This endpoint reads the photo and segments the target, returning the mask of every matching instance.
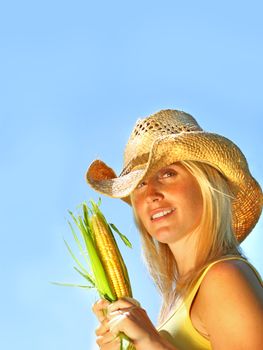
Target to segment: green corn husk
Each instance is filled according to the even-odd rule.
[[[99,257],[99,254],[96,249],[93,238],[92,225],[90,224],[92,215],[99,215],[109,227],[109,234],[113,234],[112,229],[119,235],[122,240],[128,247],[132,247],[127,237],[120,233],[114,224],[108,224],[104,216],[99,207],[101,203],[100,199],[98,204],[91,200],[91,207],[90,209],[86,203],[82,203],[81,207],[82,213],[76,217],[70,210],[69,213],[82,238],[81,241],[79,238],[71,222],[68,222],[74,239],[77,245],[79,250],[85,261],[86,268],[82,263],[75,255],[66,241],[65,242],[67,248],[70,254],[77,265],[73,268],[89,283],[86,285],[63,283],[54,283],[56,284],[66,286],[71,286],[83,288],[95,288],[101,297],[111,302],[116,301],[117,299],[116,295],[110,284],[102,263]],[[120,332],[121,344],[120,350],[131,350],[135,348],[133,346],[129,341],[128,337],[124,334]],[[131,292],[131,288],[127,269],[120,254],[123,273],[128,284],[128,285]]]

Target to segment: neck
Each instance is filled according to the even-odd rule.
[[[183,238],[180,240],[170,244],[169,243],[169,247],[176,261],[177,266],[178,268],[179,276],[183,277],[195,267],[196,255],[196,235],[187,235],[189,236]]]

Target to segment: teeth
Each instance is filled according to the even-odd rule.
[[[171,210],[167,210],[159,212],[151,216],[151,220],[155,220],[154,219],[162,217],[172,212],[173,211],[175,210],[173,209],[169,209]]]

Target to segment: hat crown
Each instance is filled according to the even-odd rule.
[[[124,167],[122,175],[128,172],[136,166],[146,163],[148,158],[151,147],[156,140],[167,136],[185,132],[202,131],[202,129],[191,115],[181,111],[168,109],[166,110],[162,110],[144,119],[138,119],[127,143],[124,154]]]

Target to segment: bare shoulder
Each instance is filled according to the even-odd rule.
[[[218,287],[218,283],[221,285],[225,283],[225,287],[234,288],[238,288],[242,285],[247,285],[247,287],[253,287],[257,288],[262,289],[262,284],[256,274],[254,270],[245,262],[241,260],[229,260],[221,261],[215,264],[210,268],[205,277],[202,283],[204,287],[210,287],[208,288]]]
[[[263,312],[263,290],[262,285],[252,268],[246,263],[240,260],[230,260],[219,262],[212,266],[207,273],[202,282],[198,293],[197,302],[200,317],[210,337],[215,349],[221,349],[222,344],[225,348],[238,349],[243,349],[242,346],[250,346],[244,349],[252,349],[251,345],[256,349],[260,349],[258,344],[263,342],[262,332]],[[222,334],[225,334],[226,338],[222,340]]]
[[[263,304],[263,290],[261,282],[252,268],[245,262],[241,260],[226,260],[217,263],[212,266],[207,273],[200,287],[200,297],[204,297],[207,302],[216,303],[219,299],[228,297],[226,301],[232,302],[236,301],[241,302],[252,300]],[[239,296],[237,301],[235,296]]]

